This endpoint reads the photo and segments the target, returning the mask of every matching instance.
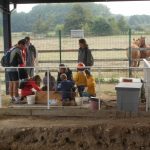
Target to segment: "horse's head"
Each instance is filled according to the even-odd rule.
[[[140,48],[145,48],[146,46],[145,39],[146,38],[141,36],[140,41]]]
[[[133,44],[139,47],[140,47],[140,43],[141,44],[139,37],[138,39],[133,39]]]

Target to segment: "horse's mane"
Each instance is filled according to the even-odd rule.
[[[146,46],[145,37],[142,37],[141,35],[140,40],[140,48],[146,48]]]

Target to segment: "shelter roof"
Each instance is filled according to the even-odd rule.
[[[10,0],[10,3],[22,4],[37,3],[63,3],[78,2],[107,2],[120,1],[120,2],[123,1],[142,1],[140,0]],[[146,0],[144,1],[148,1],[150,0]]]

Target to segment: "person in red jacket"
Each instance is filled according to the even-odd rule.
[[[37,91],[42,91],[40,87],[40,85],[41,79],[39,75],[35,75],[35,76],[27,80],[25,84],[24,85],[24,86],[21,90],[21,96],[23,100],[26,96],[30,95],[34,95],[35,94],[33,90],[31,89],[35,89]]]

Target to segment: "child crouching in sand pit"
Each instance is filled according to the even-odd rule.
[[[91,97],[95,97],[96,95],[95,85],[96,86],[95,80],[91,74],[92,73],[88,70],[85,70],[85,73],[87,77],[87,92],[90,98]]]
[[[35,75],[34,77],[27,79],[24,83],[24,85],[22,85],[21,90],[21,98],[22,100],[26,99],[26,96],[33,95],[36,93],[31,89],[35,89],[37,91],[43,91],[40,89],[40,85],[41,79],[39,75]]]
[[[49,75],[49,84],[48,83],[47,78],[48,80],[47,72],[45,72],[45,75],[43,79],[43,85],[42,89],[43,91],[47,91],[47,85],[49,85],[49,89],[49,91],[55,91],[56,87],[56,83],[55,79],[51,74],[50,72]]]
[[[83,91],[84,91],[87,84],[87,79],[84,69],[85,71],[85,65],[83,63],[79,63],[77,66],[77,72],[74,77],[75,85],[76,83],[79,94],[80,97],[83,97]]]
[[[69,105],[75,105],[72,94],[73,93],[72,90],[74,86],[74,85],[73,81],[67,80],[67,75],[65,74],[61,74],[60,79],[61,77],[61,85],[59,89],[61,91],[62,99],[62,104],[63,106],[66,105],[64,106]]]

